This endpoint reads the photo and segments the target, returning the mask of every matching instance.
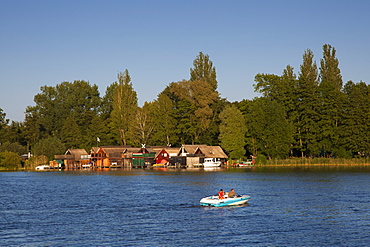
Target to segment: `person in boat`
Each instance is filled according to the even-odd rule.
[[[236,193],[235,193],[234,189],[231,189],[229,193],[228,191],[228,197],[231,198],[236,197]]]
[[[221,190],[218,192],[218,199],[225,199],[224,194],[224,193],[223,189],[219,189]]]

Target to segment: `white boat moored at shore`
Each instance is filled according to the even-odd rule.
[[[216,159],[217,158],[205,158],[204,160],[203,167],[205,168],[216,167],[220,167],[222,162],[221,161]]]
[[[34,169],[39,170],[50,170],[50,166],[48,165],[39,165],[41,166],[36,166],[36,168]]]

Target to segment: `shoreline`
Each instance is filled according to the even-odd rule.
[[[344,166],[342,167],[348,166],[346,167],[355,166],[370,166],[370,163],[360,164],[346,164],[336,163],[334,164],[271,164],[255,165],[255,167],[291,167],[301,167],[318,166],[324,166],[322,167],[329,166]]]
[[[351,164],[346,163],[346,164],[341,163],[327,164],[310,164],[305,164],[261,164],[245,167],[244,168],[274,168],[295,167],[299,168],[300,167],[304,168],[313,167],[370,167],[370,163],[356,164],[355,163]],[[12,172],[23,171],[27,172],[32,171],[37,171],[34,169],[26,169],[22,168],[16,169],[9,169],[0,167],[0,172]],[[91,169],[62,169],[60,170],[70,171],[89,170]],[[243,168],[243,167],[222,166],[224,167],[222,168]],[[51,169],[47,171],[54,171],[59,170],[61,169]],[[125,170],[124,168],[111,168],[113,169],[118,170],[120,169]],[[112,169],[110,168],[105,168],[108,170]]]

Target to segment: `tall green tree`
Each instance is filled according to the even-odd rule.
[[[324,92],[340,91],[342,88],[343,83],[342,80],[341,72],[339,68],[339,61],[336,56],[336,52],[335,48],[328,44],[324,44],[326,45],[323,45],[323,58],[321,59],[320,76],[320,89]]]
[[[288,121],[293,123],[297,118],[297,80],[296,76],[293,66],[287,65],[285,69],[283,70],[283,74],[280,76],[272,74],[257,74],[255,77],[256,84],[254,85],[255,91],[261,93],[263,97],[272,101],[275,101],[282,106],[283,106],[286,111]],[[293,155],[293,149],[294,145],[293,142],[290,146],[290,154]]]
[[[344,110],[343,112],[344,95],[342,91],[342,78],[339,67],[339,62],[336,56],[336,50],[331,45],[325,44],[323,47],[323,57],[321,60],[319,89],[321,97],[321,115],[320,126],[321,132],[320,141],[322,150],[327,154],[334,154],[340,147],[340,132],[339,134],[340,121],[343,116]]]
[[[212,106],[216,103],[219,98],[218,92],[212,89],[211,85],[202,79],[201,81],[190,81],[190,88],[191,90],[189,95],[189,99],[195,107],[194,115],[196,119],[193,124],[195,125],[194,141],[198,143],[203,142],[200,138],[202,134],[209,130],[212,120],[216,120],[213,117],[215,113]]]
[[[111,114],[111,125],[113,130],[117,132],[119,139],[122,145],[134,144],[134,140],[132,135],[133,127],[133,118],[134,120],[138,110],[138,103],[137,94],[134,90],[128,70],[126,69],[124,73],[118,73],[118,84],[114,94],[113,102],[113,106]]]
[[[296,96],[297,80],[293,66],[287,65],[285,69],[283,70],[283,74],[280,76],[272,74],[257,74],[255,77],[256,84],[254,84],[255,91],[262,94],[264,98],[268,98],[272,100],[276,100],[286,108],[289,116],[293,114],[293,112],[296,107]]]
[[[5,136],[7,140],[8,141],[12,143],[18,143],[26,147],[27,146],[27,142],[25,138],[24,131],[25,133],[25,127],[23,122],[14,121],[10,121],[12,122],[4,128],[5,132]]]
[[[247,117],[248,143],[248,147],[254,155],[262,154],[270,158],[284,158],[288,157],[291,143],[292,143],[294,130],[292,124],[287,118],[286,109],[276,101],[264,98],[258,98],[253,101],[251,108],[251,112]]]
[[[345,147],[349,151],[358,155],[364,155],[370,153],[370,138],[366,133],[370,133],[370,86],[364,82],[354,83],[352,81],[348,81],[344,87],[344,92],[346,95],[345,114],[343,115],[342,124],[340,128],[341,138],[341,146]]]
[[[72,116],[68,116],[67,118],[63,120],[63,125],[60,131],[59,135],[66,147],[71,148],[77,149],[78,148],[84,148],[88,147],[88,145],[84,145],[84,136],[79,126],[78,121],[74,118]]]
[[[296,117],[297,97],[296,98],[297,90],[297,85],[298,83],[296,74],[294,73],[294,69],[291,65],[287,65],[282,74],[280,84],[281,82],[281,89],[279,95],[277,99],[279,103],[283,105],[286,108],[287,112],[287,116],[290,121],[294,121]]]
[[[91,121],[91,123],[89,127],[88,132],[85,138],[86,140],[86,145],[85,149],[88,150],[92,147],[95,146],[106,146],[119,145],[120,143],[116,141],[116,136],[112,133],[111,132],[109,126],[109,118],[106,119],[105,117],[98,115]]]
[[[191,101],[189,96],[189,92],[191,92],[190,85],[189,81],[184,80],[177,82],[172,82],[163,92],[170,98],[173,103],[173,116],[176,122],[176,127],[175,131],[180,144],[185,144],[194,143],[194,138],[196,130],[195,124],[193,124],[196,120],[194,113],[196,109],[195,105]]]
[[[22,154],[26,152],[27,141],[26,140],[24,136],[24,129],[25,131],[24,124],[21,122],[13,121],[9,124],[10,119],[6,119],[6,114],[0,107],[0,151],[8,151],[17,152],[21,150],[23,150],[18,154]]]
[[[113,104],[115,92],[117,91],[118,85],[117,81],[116,81],[107,86],[104,96],[102,97],[102,101],[101,105],[99,109],[99,114],[94,118],[90,127],[89,135],[92,137],[88,139],[93,140],[94,145],[121,145],[122,143],[117,136],[117,131],[112,129],[112,121],[111,114],[113,110]],[[99,141],[96,140],[101,140]]]
[[[196,59],[192,62],[194,67],[190,69],[190,81],[203,81],[207,83],[211,86],[211,90],[216,91],[218,86],[218,83],[216,77],[216,70],[214,66],[213,67],[213,62],[210,60],[209,55],[200,52]]]
[[[200,143],[206,143],[210,146],[214,140],[217,144],[217,137],[219,133],[219,117],[218,117],[224,106],[221,104],[225,101],[221,99],[217,90],[218,85],[216,73],[216,69],[213,64],[208,55],[204,55],[201,51],[193,62],[194,67],[190,69],[190,78],[189,82],[191,90],[190,93],[190,101],[196,108],[194,113],[195,117],[195,121],[192,122],[195,126],[195,133],[193,142]]]
[[[39,111],[37,106],[28,106],[26,109],[25,120],[24,125],[25,127],[24,132],[25,138],[27,142],[28,150],[29,151],[31,147],[41,139],[43,135],[48,135],[46,134],[46,130],[44,127],[41,123],[41,116],[40,111]]]
[[[246,122],[244,117],[240,110],[235,106],[227,106],[220,114],[220,118],[221,122],[220,127],[220,135],[219,137],[221,145],[228,153],[230,158],[234,159],[238,159],[244,157],[246,150],[243,148],[246,144],[246,140],[245,135],[247,130],[246,127]]]
[[[168,146],[173,145],[180,145],[180,144],[176,135],[176,127],[177,123],[174,116],[175,114],[174,103],[166,93],[163,92],[158,95],[157,99],[148,106],[150,108],[149,113],[153,126],[153,133],[150,139],[151,145],[164,145]]]
[[[183,80],[175,83],[171,83],[167,91],[169,98],[173,101],[174,107],[174,116],[177,121],[177,128],[180,138],[183,143],[202,143],[201,137],[204,132],[208,131],[212,121],[214,121],[215,113],[212,106],[219,100],[218,92],[213,90],[210,85],[205,81],[189,81]]]
[[[295,147],[300,153],[300,157],[318,155],[319,153],[318,139],[319,128],[318,124],[320,120],[320,111],[321,107],[320,100],[320,94],[318,88],[319,83],[318,78],[319,77],[316,63],[314,60],[314,53],[308,49],[303,53],[303,61],[300,69],[296,93],[297,99],[296,113],[297,113],[295,121],[293,121],[296,129],[296,136],[295,134],[296,143]]]
[[[49,136],[53,136],[60,137],[64,123],[67,118],[73,118],[82,134],[85,135],[92,120],[98,113],[98,109],[100,105],[100,98],[98,88],[96,85],[90,85],[90,83],[85,81],[74,81],[73,83],[69,82],[64,82],[55,86],[56,87],[45,86],[41,87],[41,93],[35,95],[34,100],[37,105],[28,107],[27,106],[26,113],[25,125],[27,129],[27,138],[31,146],[40,140]],[[83,139],[82,141],[78,144],[83,144]]]
[[[107,86],[105,93],[101,100],[102,102],[99,109],[100,117],[101,115],[102,119],[108,119],[110,116],[113,109],[113,105],[114,97],[118,85],[117,81],[116,81]]]

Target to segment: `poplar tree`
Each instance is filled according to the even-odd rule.
[[[297,78],[293,67],[289,65],[287,65],[285,69],[283,71],[280,82],[281,84],[281,89],[279,95],[277,99],[279,103],[283,105],[286,109],[287,111],[287,116],[290,121],[294,121],[296,117],[297,111],[296,113],[297,101],[296,95],[297,93]]]
[[[190,69],[190,78],[189,82],[191,91],[190,98],[191,104],[195,107],[194,116],[192,123],[194,127],[193,142],[204,143],[211,145],[219,133],[218,123],[219,119],[218,116],[221,110],[218,103],[223,100],[221,100],[217,91],[218,83],[216,77],[216,69],[213,64],[208,55],[204,55],[201,51],[193,62],[194,67]]]
[[[313,52],[307,48],[303,55],[303,61],[299,73],[296,93],[297,101],[297,108],[296,110],[297,114],[295,122],[296,133],[295,137],[297,141],[296,147],[299,152],[301,157],[310,156],[310,155],[319,154],[319,149],[317,141],[317,136],[319,132],[318,122],[320,121],[320,103],[318,87],[319,84],[318,79],[318,71]]]
[[[194,137],[194,141],[199,143],[204,142],[200,138],[202,134],[206,132],[209,128],[215,112],[214,111],[212,106],[218,99],[218,92],[212,89],[212,87],[205,81],[202,80],[198,81],[190,81],[190,91],[191,89],[189,100],[195,107],[194,115],[196,120],[192,123],[195,127]]]
[[[133,139],[131,131],[133,131],[133,124],[138,108],[138,103],[137,94],[134,90],[132,85],[130,76],[127,68],[124,73],[119,72],[118,77],[117,89],[116,87],[113,100],[113,106],[111,114],[111,125],[114,130],[118,131],[120,143],[123,145],[133,144]]]
[[[336,50],[331,45],[325,44],[323,47],[323,57],[321,60],[319,89],[321,97],[321,108],[320,115],[321,113],[320,127],[321,131],[320,140],[322,150],[324,151],[326,155],[334,154],[338,150],[340,141],[339,136],[340,135],[339,131],[340,121],[343,116],[343,109],[344,95],[342,91],[342,78],[339,67],[339,62],[336,56]]]
[[[214,66],[213,67],[213,62],[209,59],[209,55],[205,55],[201,52],[200,52],[196,59],[193,62],[193,66],[195,67],[190,69],[190,81],[204,81],[210,85],[213,91],[217,90],[218,84],[216,77],[216,70]]]

